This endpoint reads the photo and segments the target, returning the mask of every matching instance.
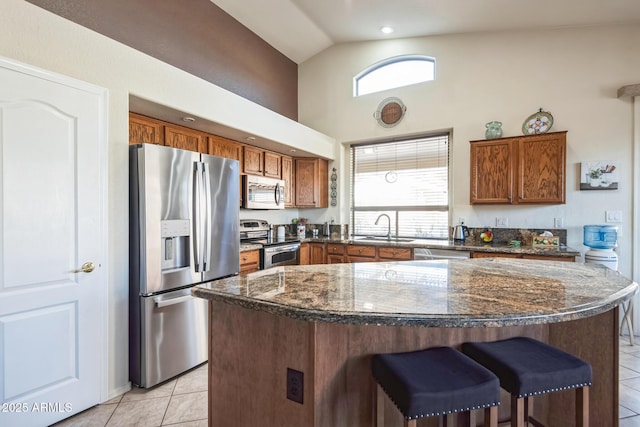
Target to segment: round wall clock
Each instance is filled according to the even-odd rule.
[[[378,108],[374,114],[374,117],[379,124],[384,127],[392,127],[398,124],[404,116],[406,111],[406,107],[399,98],[393,97],[384,99],[379,105]]]
[[[553,116],[549,113],[544,111],[540,108],[539,112],[533,114],[527,118],[524,122],[522,126],[522,131],[525,135],[545,133],[549,131],[553,124]]]

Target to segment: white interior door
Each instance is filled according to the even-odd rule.
[[[99,403],[103,387],[106,358],[106,212],[105,158],[106,152],[106,90],[0,58],[0,403],[0,426],[41,426],[50,424]],[[78,272],[85,263],[86,272]]]

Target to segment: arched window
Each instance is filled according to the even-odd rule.
[[[391,58],[384,60],[369,67],[357,75],[354,79],[354,96],[358,96],[427,81],[435,80],[435,59],[430,57],[418,55],[406,55]]]

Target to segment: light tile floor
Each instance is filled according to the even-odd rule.
[[[207,365],[205,364],[177,378],[149,390],[135,388],[123,395],[89,409],[75,416],[56,424],[55,427],[91,427],[144,426],[207,427]],[[620,352],[619,373],[619,409],[620,427],[640,427],[640,338],[636,338],[636,345],[631,346],[627,337],[621,337],[619,345]]]
[[[635,345],[631,346],[627,337],[621,337],[619,344],[619,414],[619,427],[640,427],[640,342],[636,336],[634,341]]]
[[[128,427],[132,426],[149,427],[167,426],[182,427],[207,427],[208,423],[207,404],[207,364],[204,364],[172,380],[150,389],[134,388],[126,393],[56,424],[55,427]]]

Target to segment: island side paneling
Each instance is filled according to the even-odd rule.
[[[618,366],[619,362],[619,307],[601,314],[573,321],[549,324],[549,343],[579,357],[591,363],[593,371],[593,384],[590,389],[590,426],[618,426],[619,420],[618,416],[619,398],[617,391],[619,378]],[[575,393],[573,389],[553,394],[549,402],[550,412],[549,426],[561,425],[572,426],[573,422],[569,424],[562,424],[566,421],[565,414],[574,414],[575,408]]]

